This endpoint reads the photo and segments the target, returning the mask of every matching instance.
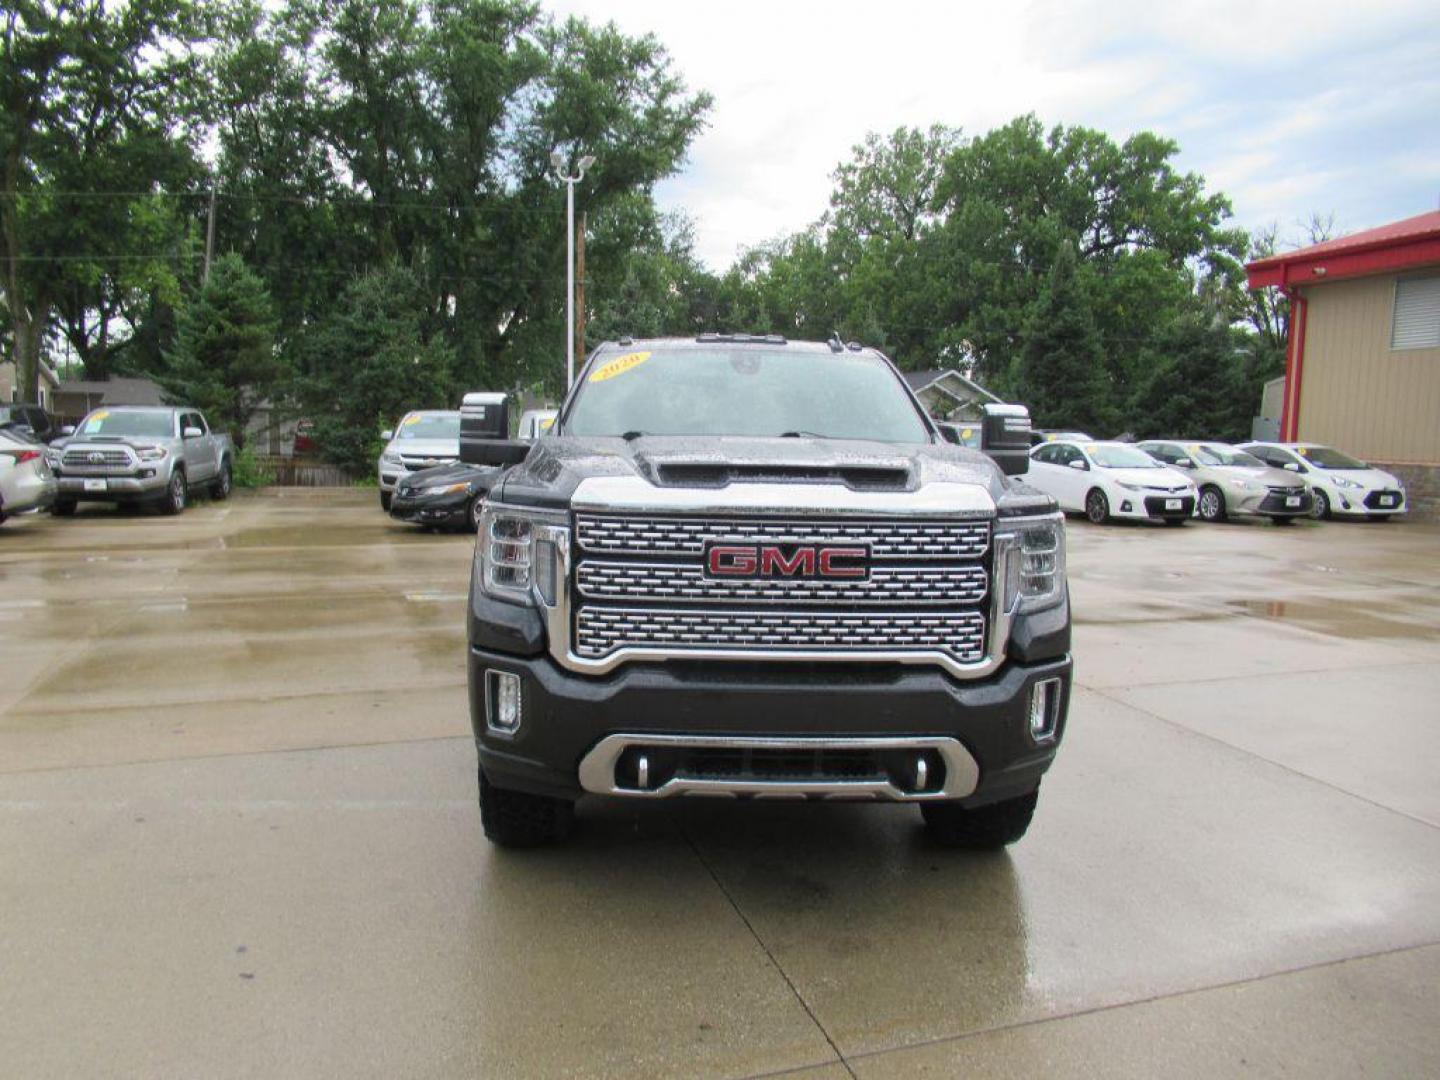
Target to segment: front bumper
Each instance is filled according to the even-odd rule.
[[[1406,492],[1393,488],[1365,490],[1341,489],[1337,488],[1327,492],[1332,516],[1345,516],[1361,518],[1383,515],[1399,515],[1407,513],[1408,508]]]
[[[134,501],[161,496],[166,489],[170,477],[166,473],[157,468],[151,477],[132,475],[84,476],[65,474],[57,477],[58,494],[67,499],[116,502]],[[104,488],[97,488],[96,482],[103,482]]]
[[[962,745],[978,771],[962,804],[978,805],[1027,793],[1037,786],[1063,738],[1073,665],[1069,656],[1029,663],[1010,660],[989,678],[960,682],[933,668],[878,665],[674,662],[659,664],[628,664],[601,678],[571,674],[545,654],[526,657],[472,647],[468,655],[470,709],[481,765],[496,786],[568,798],[581,794],[581,761],[605,739],[620,735],[643,742],[643,736],[712,736],[722,740],[949,739]],[[495,732],[488,724],[487,670],[515,674],[521,682],[521,724],[513,734]],[[1049,679],[1060,681],[1053,736],[1038,744],[1029,733],[1027,709],[1033,685]]]
[[[457,525],[468,524],[468,509],[471,496],[467,491],[434,497],[395,494],[391,501],[390,517],[409,523],[428,525]]]
[[[1185,519],[1193,516],[1195,508],[1195,497],[1190,494],[1179,496],[1144,491],[1134,492],[1122,489],[1111,502],[1111,517],[1145,520]],[[1172,507],[1171,503],[1179,503]]]
[[[57,483],[49,476],[33,475],[17,479],[7,488],[1,509],[8,515],[18,514],[49,507],[53,503],[57,490]]]
[[[1234,514],[1267,517],[1301,517],[1310,514],[1314,500],[1308,489],[1298,489],[1292,492],[1281,493],[1268,491],[1262,493],[1250,491],[1227,493],[1228,511]],[[1299,500],[1295,505],[1290,505],[1291,498]]]

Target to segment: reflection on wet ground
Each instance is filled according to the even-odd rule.
[[[959,856],[929,847],[911,807],[582,803],[576,843],[551,852],[498,852],[480,839],[466,707],[463,626],[472,537],[423,533],[381,516],[371,491],[273,492],[193,507],[179,520],[85,509],[71,521],[27,517],[0,527],[0,1039],[14,1074],[752,1076],[812,1067],[814,1075],[1094,1075],[1146,1075],[1185,1061],[1199,1074],[1314,1072],[1335,1061],[1390,1075],[1428,1075],[1439,1060],[1440,862],[1439,726],[1440,530],[1410,524],[1107,530],[1076,521],[1069,529],[1078,682],[1067,740],[1029,837],[1003,855]]]

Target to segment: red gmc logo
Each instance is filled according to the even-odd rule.
[[[709,543],[704,550],[707,576],[737,578],[864,578],[868,576],[869,548],[864,546],[788,545],[764,545]]]

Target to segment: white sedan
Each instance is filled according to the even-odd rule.
[[[1082,442],[1058,440],[1037,446],[1031,453],[1031,466],[1024,482],[1052,496],[1064,511],[1083,512],[1090,521],[1098,524],[1113,518],[1161,520],[1172,526],[1182,524],[1194,514],[1197,492],[1187,476],[1158,462],[1131,444],[1112,442]]]
[[[1309,486],[1314,498],[1311,513],[1316,519],[1344,516],[1383,520],[1392,515],[1407,513],[1406,492],[1398,478],[1330,447],[1312,443],[1251,442],[1239,447],[1273,466],[1301,476]]]

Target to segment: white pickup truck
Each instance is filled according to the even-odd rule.
[[[169,515],[183,512],[191,491],[207,487],[212,499],[227,499],[232,485],[233,449],[228,435],[212,432],[200,411],[187,407],[114,407],[96,408],[84,418],[74,433],[51,444],[45,454],[59,484],[52,511],[58,515],[72,515],[79,500],[121,503],[154,502]]]

